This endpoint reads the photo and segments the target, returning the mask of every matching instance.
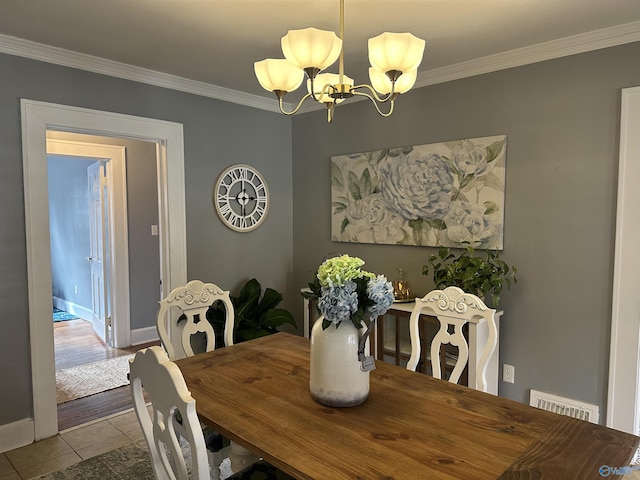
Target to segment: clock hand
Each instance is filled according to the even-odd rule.
[[[246,193],[244,185],[244,178],[242,178],[241,181],[241,191],[245,196],[246,194]],[[246,216],[245,212],[246,200],[245,202],[243,198],[242,207],[242,214],[244,218]]]

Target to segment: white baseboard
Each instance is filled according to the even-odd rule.
[[[130,338],[131,340],[131,345],[138,345],[156,341],[160,340],[159,338],[156,327],[148,327],[139,329],[131,330],[131,334]]]
[[[33,418],[27,418],[5,425],[0,425],[0,453],[15,449],[33,443],[35,438],[34,435],[34,425]]]
[[[53,305],[57,308],[78,316],[78,317],[87,321],[92,321],[93,315],[91,309],[64,299],[53,296]]]

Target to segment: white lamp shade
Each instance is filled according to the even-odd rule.
[[[314,92],[317,100],[321,103],[333,102],[336,100],[328,95],[333,91],[331,89],[323,90],[327,85],[336,85],[340,83],[340,75],[331,73],[323,73],[317,75],[314,80],[313,85]],[[342,83],[344,84],[353,86],[354,82],[353,79],[345,75],[343,75]],[[311,92],[311,80],[307,79],[307,89],[310,94]],[[338,99],[338,104],[344,99]]]
[[[369,77],[373,88],[379,93],[385,95],[390,93],[392,89],[392,83],[389,77],[383,72],[373,67],[369,67]],[[416,81],[417,77],[417,70],[411,70],[404,73],[397,79],[395,84],[394,93],[397,93],[401,94],[406,92],[412,88]]]
[[[298,68],[303,69],[309,67],[313,67],[323,70],[335,62],[339,56],[342,46],[342,41],[334,32],[328,31],[324,31],[311,27],[306,29],[296,30],[289,30],[287,34],[281,40],[282,50],[286,59]]]
[[[298,88],[301,84],[304,78],[304,72],[290,63],[285,59],[265,59],[254,63],[254,70],[257,78],[261,86],[268,91],[282,90],[280,91],[290,92]]]
[[[369,59],[371,66],[383,72],[387,72],[393,70],[398,70],[404,72],[417,69],[422,60],[425,46],[425,41],[416,37],[410,33],[392,33],[386,32],[378,36],[368,40]]]

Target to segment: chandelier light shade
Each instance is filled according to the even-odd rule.
[[[293,65],[285,59],[264,59],[266,60],[254,63],[254,70],[260,84],[263,88],[269,91],[280,91],[289,92],[297,89],[301,84],[304,78],[304,71]]]
[[[422,60],[426,42],[410,33],[394,33],[386,32],[368,40],[369,60],[371,66],[369,73],[371,84],[354,85],[354,80],[344,74],[343,47],[344,27],[344,0],[340,0],[340,37],[330,31],[320,30],[312,27],[298,30],[290,30],[281,40],[281,46],[285,59],[267,59],[254,63],[254,70],[259,83],[266,90],[274,92],[279,101],[280,111],[286,115],[292,115],[298,112],[304,101],[310,98],[325,105],[328,112],[328,122],[332,121],[335,105],[354,96],[362,96],[370,100],[379,114],[386,117],[392,114],[396,98],[411,89],[415,83],[417,76],[417,70]],[[307,75],[307,93],[292,111],[286,111],[283,106],[283,99],[286,93],[296,90]],[[319,73],[339,60],[339,73]],[[377,104],[388,103],[390,108],[384,113]]]
[[[319,70],[324,70],[335,62],[338,58],[342,49],[342,41],[334,32],[324,31],[311,27],[306,29],[296,30],[290,30],[281,40],[282,51],[286,59],[292,64],[300,69],[311,68],[316,68]]]
[[[373,67],[369,67],[369,76],[372,86],[377,93],[384,95],[390,94],[393,91],[398,94],[404,93],[411,89],[415,83],[417,78],[417,70],[413,70],[403,73],[396,81],[394,85],[390,78],[384,72]]]
[[[422,60],[423,54],[425,47],[425,41],[416,37],[410,33],[390,33],[386,32],[378,36],[368,40],[369,61],[372,66],[380,71],[385,72],[396,70],[404,73],[412,70],[416,70]]]

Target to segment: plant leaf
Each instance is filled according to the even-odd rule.
[[[372,182],[370,173],[368,168],[363,171],[359,183],[359,190],[362,197],[363,198],[370,195],[372,192]]]
[[[349,192],[354,200],[361,200],[362,198],[359,185],[359,180],[353,171],[349,171],[348,176],[348,188]]]
[[[339,202],[332,202],[333,212],[334,216],[335,215],[342,212],[342,211],[346,210],[347,207],[348,206],[343,203]]]
[[[344,191],[344,183],[342,171],[340,167],[336,162],[332,162],[331,171],[331,178],[332,178],[331,182],[332,188],[338,191]]]
[[[506,140],[501,140],[493,143],[486,148],[487,158],[487,162],[490,163],[494,161],[498,157],[504,146]]]

